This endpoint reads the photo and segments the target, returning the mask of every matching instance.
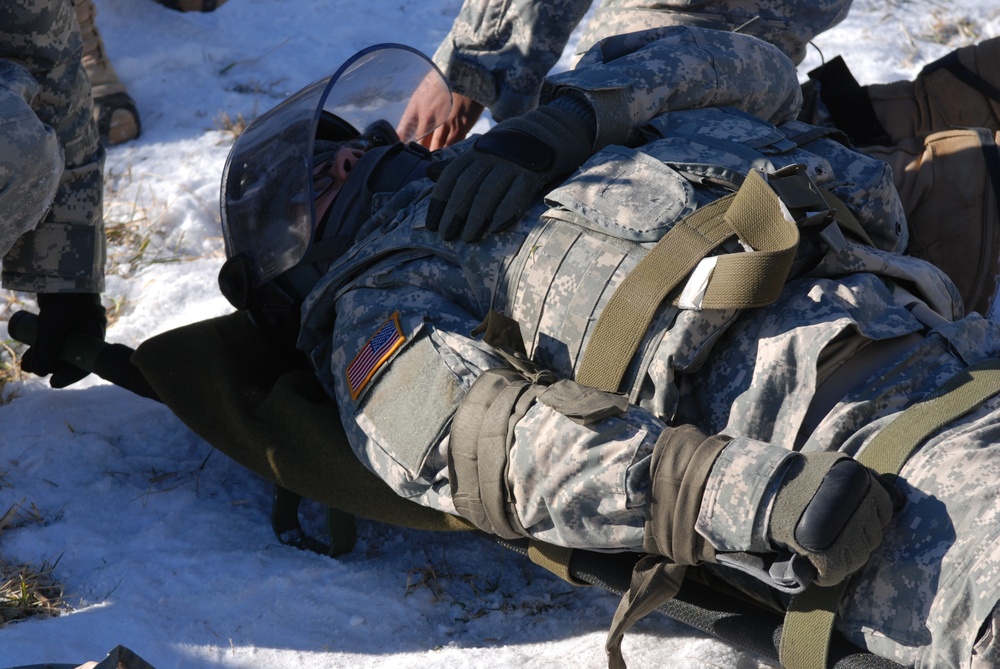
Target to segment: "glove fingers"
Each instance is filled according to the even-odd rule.
[[[876,479],[880,485],[886,492],[891,502],[892,509],[891,513],[897,513],[901,511],[905,505],[907,500],[907,496],[893,481],[894,477],[890,475],[878,475]]]
[[[873,485],[870,493],[855,512],[854,519],[846,528],[825,558],[821,552],[817,557],[817,568],[821,575],[817,580],[818,585],[834,585],[864,567],[874,552],[881,544],[884,538],[884,528],[892,518],[892,502],[887,492],[879,486]]]
[[[489,229],[490,232],[497,232],[507,229],[523,216],[534,203],[537,195],[537,185],[536,180],[522,178],[517,179],[509,188],[507,195],[499,204],[494,211]]]
[[[452,182],[439,182],[431,197],[444,199],[444,207],[436,228],[442,238],[449,241],[458,238],[466,224],[471,209],[488,181],[492,169],[491,165],[472,164]],[[449,176],[450,168],[442,175],[442,180]]]
[[[61,389],[78,382],[90,374],[88,372],[79,369],[71,365],[63,364],[54,371],[49,380],[50,387],[57,389]]]
[[[438,230],[440,237],[446,241],[451,241],[457,239],[462,232],[466,224],[466,213],[463,207],[454,206],[450,203],[445,208]]]
[[[52,375],[50,385],[57,388],[67,386],[85,377],[88,373],[59,361],[59,356],[62,352],[70,335],[79,335],[93,339],[103,339],[107,322],[106,313],[98,293],[39,293],[37,299],[39,307],[38,332],[35,344],[22,357],[22,369],[39,376]]]
[[[52,373],[59,363],[58,354],[64,342],[65,338],[46,337],[40,339],[23,354],[21,361],[21,368],[25,371],[40,376],[46,376]]]
[[[447,208],[452,199],[452,193],[456,190],[458,182],[468,166],[469,161],[462,156],[451,161],[439,174],[431,194],[431,200],[426,219],[426,227],[432,231],[438,231],[440,223]]]
[[[521,197],[516,188],[519,182],[514,174],[500,170],[495,170],[483,182],[472,203],[462,234],[463,242],[475,242],[480,240],[488,230],[495,230],[496,216],[506,208],[517,205],[509,200],[517,200]]]

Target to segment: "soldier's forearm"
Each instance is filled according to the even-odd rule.
[[[568,89],[579,91],[589,99],[595,108],[598,127],[598,146],[629,143],[637,137],[637,127],[662,112],[710,106],[731,106],[774,123],[779,123],[795,116],[801,104],[801,94],[794,66],[776,47],[754,38],[727,32],[675,26],[657,30],[611,38],[586,54],[576,69],[550,77],[542,94],[543,102]]]
[[[434,60],[446,75],[454,90],[490,108],[493,118],[501,120],[525,113],[536,105],[544,77],[558,60],[568,41],[570,35],[590,6],[590,0],[518,0],[508,3],[497,3],[484,0],[466,0],[450,31],[436,52]]]

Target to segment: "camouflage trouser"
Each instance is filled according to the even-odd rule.
[[[0,60],[0,211],[4,212],[4,223],[0,231],[0,255],[5,255],[18,238],[34,228],[48,210],[58,186],[64,163],[62,148],[52,128],[41,122],[26,101],[32,99],[37,89],[37,84],[27,71],[11,62]]]
[[[102,213],[104,151],[91,115],[90,85],[81,64],[82,44],[72,0],[30,0],[0,5],[0,84],[0,139],[0,180],[13,188],[4,191],[0,252],[4,252],[3,283],[6,288],[39,292],[100,292],[103,288],[105,249]],[[58,179],[53,198],[52,178]],[[16,218],[8,218],[8,212],[18,212]],[[39,174],[38,183],[30,177]]]

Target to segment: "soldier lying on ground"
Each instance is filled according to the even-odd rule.
[[[687,565],[712,564],[719,576],[780,607],[810,583],[847,586],[837,625],[853,642],[882,656],[920,667],[994,666],[1000,657],[996,631],[1000,618],[1000,402],[997,383],[978,393],[955,412],[913,436],[911,406],[938,420],[923,402],[948,382],[976,374],[1000,353],[1000,328],[975,313],[965,317],[958,289],[940,268],[904,254],[910,234],[888,165],[844,146],[837,130],[797,122],[802,94],[789,58],[753,37],[688,27],[675,27],[609,38],[587,53],[576,69],[549,79],[541,107],[452,148],[433,153],[412,142],[434,127],[394,126],[384,119],[406,119],[407,98],[391,81],[415,73],[397,54],[417,59],[420,86],[446,85],[427,60],[404,48],[367,49],[330,79],[317,82],[252,123],[235,143],[225,170],[222,201],[228,259],[219,278],[224,294],[268,335],[305,352],[336,406],[353,455],[399,495],[505,538],[528,537],[558,546],[643,553],[607,641],[611,666],[621,666],[620,637],[634,620],[674,594]],[[895,459],[881,450],[887,441],[903,446],[898,477],[885,478],[860,463]],[[267,476],[258,454],[234,449],[228,454]],[[372,110],[373,81],[383,92]]]
[[[998,355],[1000,330],[977,314],[965,316],[958,292],[943,271],[905,254],[909,231],[888,167],[837,142],[836,132],[795,121],[801,99],[793,65],[779,50],[751,37],[690,28],[670,28],[604,40],[572,71],[550,78],[541,107],[449,150],[430,154],[378,132],[362,136],[342,123],[349,108],[332,85],[316,143],[286,112],[323,105],[323,87],[309,89],[261,119],[236,143],[225,171],[223,205],[229,259],[220,279],[224,292],[275,337],[296,337],[337,406],[355,456],[402,496],[468,520],[500,537],[526,536],[562,546],[646,552],[637,582],[659,583],[651,599],[668,597],[684,565],[708,562],[762,598],[798,589],[812,571],[820,585],[851,580],[837,624],[855,643],[899,662],[928,667],[990,666],[997,661],[1000,575],[995,549],[1000,531],[1000,399],[993,397],[921,443],[892,485],[853,461],[903,412],[971,365]],[[615,662],[620,633],[648,602],[634,593],[624,599],[608,647]],[[897,493],[907,500],[895,521],[890,520]]]

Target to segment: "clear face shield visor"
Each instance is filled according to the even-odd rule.
[[[315,198],[320,185],[315,183],[320,166],[315,154],[329,143],[360,138],[363,142],[415,141],[428,134],[445,121],[451,109],[451,96],[445,77],[427,57],[412,48],[396,44],[380,44],[360,51],[345,62],[334,74],[314,82],[250,123],[234,144],[223,171],[221,194],[221,217],[227,257],[244,256],[255,288],[300,263],[313,240],[317,222]],[[381,137],[364,138],[374,132]],[[385,138],[393,129],[396,137]],[[420,101],[419,115],[414,103]]]

